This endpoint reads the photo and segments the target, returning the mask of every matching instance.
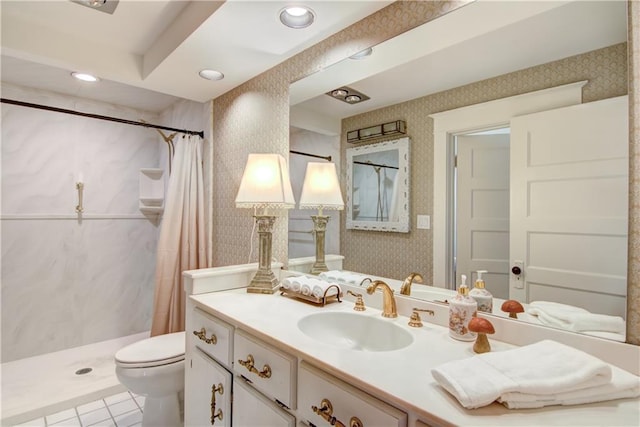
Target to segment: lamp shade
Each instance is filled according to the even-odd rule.
[[[342,210],[344,205],[335,165],[334,163],[324,163],[308,162],[306,172],[299,204],[299,208],[304,209],[327,209]]]
[[[237,208],[272,208],[289,209],[295,207],[295,202],[290,181],[288,169],[285,159],[279,154],[249,154],[235,202]]]

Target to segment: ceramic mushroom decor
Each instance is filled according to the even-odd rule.
[[[524,312],[524,308],[521,303],[515,300],[507,300],[502,304],[501,309],[504,312],[509,313],[509,317],[512,318],[517,319],[517,313],[522,313]]]
[[[477,333],[477,337],[473,347],[474,353],[482,353],[489,352],[491,349],[487,334],[491,334],[495,333],[494,327],[490,321],[486,319],[478,317],[473,317],[470,321],[468,327],[470,331]]]

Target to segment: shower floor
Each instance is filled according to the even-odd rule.
[[[5,363],[1,365],[0,379],[1,383],[1,425],[13,425],[88,403],[126,391],[116,378],[115,373],[114,355],[119,349],[128,344],[148,337],[149,333],[145,332],[116,339],[46,354]],[[91,372],[76,376],[75,372],[84,368],[92,368]]]

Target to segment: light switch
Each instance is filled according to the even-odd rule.
[[[417,228],[420,229],[430,229],[430,216],[428,215],[417,215]]]

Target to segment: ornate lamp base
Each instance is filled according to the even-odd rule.
[[[317,215],[311,215],[314,225],[316,249],[316,260],[313,265],[310,273],[316,275],[320,274],[322,272],[328,271],[328,268],[325,262],[325,237],[326,227],[329,220],[329,216]]]
[[[277,289],[279,282],[271,269],[272,239],[272,231],[275,220],[275,216],[265,215],[255,215],[256,221],[258,226],[259,242],[259,267],[257,272],[247,288],[247,293],[273,294]]]

